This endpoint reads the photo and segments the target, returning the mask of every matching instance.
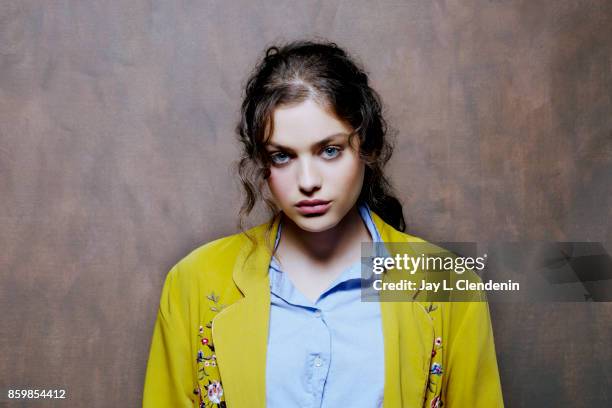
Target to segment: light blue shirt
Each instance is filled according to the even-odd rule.
[[[384,345],[379,301],[361,302],[361,262],[357,262],[345,270],[319,297],[314,303],[295,288],[288,276],[281,271],[278,261],[273,257],[269,269],[271,296],[271,304],[266,373],[266,394],[267,408],[285,408],[289,407],[312,408],[336,408],[340,407],[361,408],[374,408],[382,406],[384,385]],[[380,235],[373,221],[368,206],[363,204],[357,208],[374,242],[381,242]],[[281,230],[279,225],[275,247],[279,242]]]

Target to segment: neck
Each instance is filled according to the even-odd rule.
[[[290,247],[317,261],[324,262],[337,256],[336,255],[354,251],[349,251],[360,245],[360,242],[367,242],[371,240],[370,234],[363,222],[356,206],[354,206],[337,225],[327,230],[318,232],[312,232],[303,230],[288,218],[283,217],[283,225],[282,238],[286,247]]]

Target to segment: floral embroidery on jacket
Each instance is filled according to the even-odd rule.
[[[431,357],[431,364],[427,386],[427,392],[432,395],[425,398],[427,399],[432,398],[429,407],[432,408],[440,408],[444,405],[440,394],[441,390],[438,389],[438,385],[444,372],[442,363],[440,360],[442,357],[440,351],[443,347],[443,338],[437,335],[432,346]],[[433,318],[432,313],[439,307],[431,303],[425,307],[425,311]]]
[[[433,362],[431,369],[431,373],[437,375],[441,375],[442,373],[442,367],[439,363],[435,362],[434,364]]]
[[[218,371],[216,376],[212,374],[210,370],[216,370],[217,365],[214,345],[212,339],[212,319],[204,325],[206,326],[200,326],[198,332],[198,344],[200,347],[197,352],[196,359],[198,370],[198,383],[194,390],[194,394],[199,396],[199,408],[206,408],[217,407],[220,408],[226,408],[226,402],[224,401],[222,384],[218,379]],[[206,298],[213,304],[209,308],[211,312],[218,313],[226,306],[219,303],[219,296],[212,291]]]
[[[221,398],[223,394],[223,390],[221,385],[220,382],[216,381],[211,383],[208,387],[208,397],[211,402],[215,404],[221,404]],[[223,403],[223,406],[225,406],[225,403]]]

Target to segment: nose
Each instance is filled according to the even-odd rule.
[[[320,189],[321,185],[321,176],[317,170],[315,164],[308,160],[301,160],[298,171],[298,185],[301,192],[307,195],[309,195],[315,192]]]

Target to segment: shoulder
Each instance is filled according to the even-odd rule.
[[[474,262],[465,263],[466,260],[473,261],[478,255],[473,253],[472,256],[463,256],[457,253],[452,250],[431,241],[429,241],[418,236],[395,230],[393,232],[394,238],[392,242],[408,243],[413,256],[420,256],[421,254],[427,257],[438,257],[445,260],[452,259],[455,268],[449,276],[454,279],[466,279],[471,282],[481,282],[481,278],[474,269],[474,266],[468,266],[468,264],[473,264]]]
[[[219,238],[201,245],[192,250],[175,264],[170,272],[176,274],[176,278],[186,282],[202,281],[208,286],[216,286],[231,282],[235,264],[240,254],[256,245],[262,244],[261,236],[268,225],[266,222],[243,232],[236,233]]]
[[[449,287],[455,287],[457,280],[463,280],[469,283],[481,283],[482,279],[475,269],[475,263],[473,262],[478,255],[469,256],[458,254],[447,248],[445,244],[439,244],[416,235],[397,230],[391,225],[382,220],[377,214],[373,213],[373,219],[377,226],[384,242],[392,256],[405,254],[412,258],[420,258],[423,262],[427,260],[427,267],[420,267],[412,279],[432,281],[446,280]],[[469,301],[474,300],[481,301],[487,299],[484,291],[479,290],[443,292],[444,296],[424,290],[415,299],[436,299],[442,302],[447,301],[451,306],[456,300]],[[472,258],[468,264],[468,258]]]
[[[373,222],[377,229],[381,237],[384,242],[396,243],[411,242],[426,242],[425,240],[415,235],[409,234],[405,232],[398,230],[388,223],[378,214],[374,211],[370,210],[371,217]]]
[[[225,236],[214,240],[197,247],[191,251],[177,263],[183,269],[187,269],[200,268],[208,266],[217,266],[236,256],[248,239],[243,233],[236,233],[231,235]]]

